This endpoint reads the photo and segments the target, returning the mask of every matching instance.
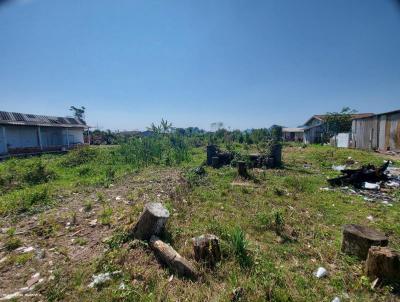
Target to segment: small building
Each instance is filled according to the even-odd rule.
[[[61,151],[66,150],[77,145],[84,144],[84,131],[89,128],[84,121],[78,118],[45,116],[39,115],[0,111],[0,156],[27,154],[32,154],[51,151]]]
[[[308,144],[317,143],[324,143],[327,138],[323,137],[326,129],[326,125],[325,121],[327,117],[327,115],[314,115],[309,120],[308,119],[304,125],[304,143]],[[351,120],[358,118],[362,118],[371,116],[375,115],[372,113],[363,113],[359,114],[352,114],[351,118],[353,119]]]
[[[302,128],[282,128],[282,135],[283,141],[288,141],[303,142],[304,129]]]
[[[352,147],[362,149],[385,151],[393,151],[400,152],[400,110],[378,114],[368,117],[354,119],[352,122]]]

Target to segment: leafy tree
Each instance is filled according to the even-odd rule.
[[[69,110],[73,112],[74,117],[79,119],[84,120],[85,118],[84,116],[86,108],[83,106],[80,107],[80,108],[73,106],[71,106]]]
[[[223,122],[215,122],[211,123],[211,129],[215,131],[219,130],[224,128],[224,126]]]
[[[173,128],[172,125],[172,123],[167,121],[167,120],[162,119],[160,123],[160,125],[156,125],[153,123],[149,126],[151,127],[147,127],[148,130],[153,132],[156,134],[166,134],[171,132]]]
[[[271,139],[276,142],[278,142],[282,140],[282,129],[283,127],[278,125],[274,125],[270,127],[269,132],[270,130]]]
[[[329,112],[326,114],[325,121],[325,133],[326,139],[330,139],[329,138],[342,132],[348,132],[351,130],[352,120],[352,115],[356,113],[357,111],[348,107],[344,107],[340,112]]]

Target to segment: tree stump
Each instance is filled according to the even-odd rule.
[[[154,251],[156,255],[161,262],[169,267],[176,273],[180,276],[186,277],[192,279],[196,279],[198,274],[196,270],[191,263],[184,258],[178,253],[169,245],[165,243],[155,236],[152,236],[150,240],[150,246]]]
[[[165,227],[166,222],[169,217],[169,211],[160,203],[151,202],[146,204],[142,213],[138,221],[133,230],[133,234],[135,238],[142,240],[149,240],[152,235],[159,235]]]
[[[209,267],[213,268],[221,259],[221,253],[219,245],[219,238],[214,235],[210,234],[206,234],[192,239],[193,241],[193,247],[195,259],[196,261],[205,263]]]
[[[273,162],[273,165],[275,167],[280,167],[282,164],[282,146],[280,143],[276,143],[276,144],[272,146],[271,154],[272,154],[274,164]]]
[[[387,247],[382,247],[374,246],[369,249],[366,265],[366,275],[372,279],[378,278],[383,281],[389,282],[393,281],[398,282],[400,281],[400,253],[392,249]]]
[[[365,264],[365,272],[368,277],[372,280],[378,278],[383,281],[395,281],[400,282],[400,253],[390,248],[378,246],[374,246],[369,249],[368,256],[367,260]]]
[[[214,168],[219,168],[219,158],[218,156],[214,156],[213,158],[212,156],[212,161],[211,166]]]
[[[343,252],[349,255],[354,255],[358,257],[363,260],[367,259],[368,251],[371,246],[388,246],[388,239],[386,235],[381,232],[362,225],[349,224],[344,226],[343,231],[342,252]]]
[[[216,156],[217,154],[218,149],[216,145],[208,145],[207,148],[207,164],[208,166],[212,165],[212,158]]]
[[[244,178],[248,178],[249,175],[248,174],[246,164],[244,161],[238,161],[237,164],[238,170],[238,174],[239,176]]]

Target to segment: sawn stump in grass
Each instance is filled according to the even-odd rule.
[[[153,250],[158,258],[161,262],[169,267],[173,271],[180,276],[186,277],[192,279],[196,279],[198,274],[196,270],[190,262],[184,258],[172,248],[169,244],[165,243],[155,236],[152,236],[150,240],[150,245]]]
[[[152,235],[160,235],[165,226],[166,222],[169,217],[169,211],[160,203],[151,202],[146,204],[142,213],[138,221],[133,230],[133,234],[135,238],[142,240],[149,240]]]
[[[247,171],[246,162],[244,161],[238,161],[237,164],[238,171],[238,175],[243,178],[248,178],[249,176],[249,175]]]
[[[378,278],[383,281],[388,282],[400,282],[400,253],[392,249],[387,247],[382,247],[374,246],[369,249],[366,265],[366,275],[372,279]]]
[[[381,232],[362,225],[349,224],[344,226],[343,231],[342,252],[347,254],[356,256],[363,260],[367,259],[368,251],[371,246],[388,246],[388,239],[386,235]]]
[[[219,243],[219,239],[215,235],[209,234],[205,234],[207,235],[202,235],[198,237],[193,238],[193,247],[195,259],[196,261],[204,263],[207,266],[213,268],[221,259],[221,253]]]

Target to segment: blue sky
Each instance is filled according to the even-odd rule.
[[[239,129],[267,127],[273,124],[296,126],[306,121],[310,115],[340,110],[344,106],[349,106],[361,112],[383,112],[400,108],[400,6],[393,0],[338,0],[332,1],[310,0],[251,0],[143,1],[117,0],[14,0],[0,6],[0,110],[53,115],[68,115],[70,105],[86,105],[88,124],[106,129],[143,129],[152,122],[165,118],[172,121],[175,126],[196,126],[209,129],[212,122],[222,121],[225,125]]]

